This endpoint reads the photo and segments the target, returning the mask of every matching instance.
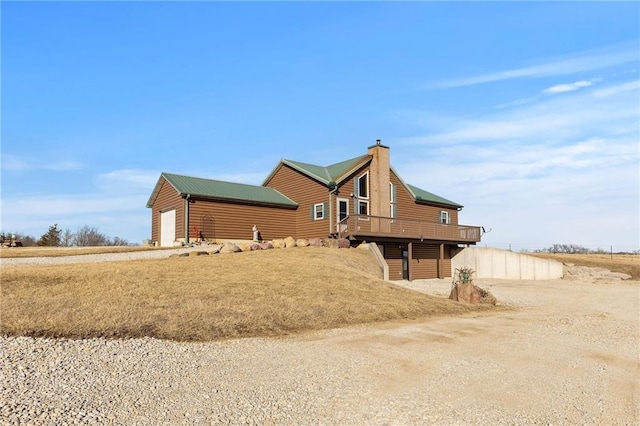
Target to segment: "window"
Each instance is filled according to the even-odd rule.
[[[369,215],[369,202],[367,201],[358,200],[358,214],[363,215]]]
[[[313,219],[316,220],[320,220],[325,218],[325,208],[324,204],[314,204],[313,209]]]
[[[368,198],[368,172],[360,176],[357,180],[357,194],[358,198]]]
[[[358,215],[369,216],[368,185],[368,172],[365,172],[364,174],[354,179],[354,213]],[[368,218],[364,218],[360,217],[361,220],[368,220]]]
[[[450,222],[450,215],[448,211],[441,211],[440,214],[440,223],[445,224],[449,224]]]
[[[396,188],[394,184],[390,182],[389,184],[390,186],[390,217],[392,218],[396,218],[397,216],[396,193]]]

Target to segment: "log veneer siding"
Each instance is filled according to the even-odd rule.
[[[325,219],[317,220],[311,220],[311,210],[314,204],[329,203],[329,189],[324,185],[310,178],[285,164],[282,164],[265,185],[278,191],[298,203],[298,207],[295,213],[295,227],[289,234],[295,238],[303,238],[326,237],[331,233],[330,224],[335,222],[334,218],[330,221],[329,217],[330,213],[335,216],[335,206],[326,209],[325,214]]]
[[[458,224],[458,211],[454,208],[441,207],[422,204],[416,202],[413,197],[401,183],[397,176],[392,171],[390,181],[396,186],[397,208],[397,218],[415,219],[438,222],[440,219],[440,211],[448,211],[450,218],[450,224]]]
[[[195,199],[190,204],[189,210],[190,220],[189,238],[193,240],[199,238],[195,228],[202,232],[205,239],[235,239],[252,240],[253,236],[252,228],[256,224],[262,240],[270,240],[295,236],[296,220],[296,211],[292,209],[275,207],[243,204]]]

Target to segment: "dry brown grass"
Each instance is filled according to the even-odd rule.
[[[613,272],[620,272],[628,274],[635,280],[640,280],[640,255],[626,254],[614,254],[613,257],[608,254],[541,254],[537,253],[533,256],[556,260],[565,263],[572,263],[580,266],[599,267],[611,270]]]
[[[104,246],[100,247],[18,247],[4,248],[0,249],[0,258],[15,258],[38,257],[57,257],[75,255],[102,254],[109,253],[117,253],[137,251],[156,250],[163,250],[167,248],[158,248],[146,246]]]
[[[85,338],[102,336],[116,338],[150,336],[164,339],[195,341],[251,336],[273,336],[308,330],[331,328],[371,322],[463,313],[490,308],[465,306],[440,297],[429,296],[401,288],[376,278],[377,266],[369,251],[354,249],[297,248],[220,255],[88,264],[2,268],[2,315],[0,319],[0,333],[15,335]]]

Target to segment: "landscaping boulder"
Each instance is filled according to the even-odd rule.
[[[214,244],[210,246],[209,247],[208,251],[209,253],[210,254],[218,254],[223,246],[219,244]]]
[[[452,288],[449,298],[452,300],[466,303],[475,304],[480,303],[481,296],[479,292],[475,286],[471,283],[456,283]]]
[[[282,239],[276,239],[272,241],[272,244],[274,248],[285,248],[286,246],[285,241]]]
[[[241,249],[236,244],[230,243],[225,243],[221,249],[220,248],[220,253],[234,253],[241,252]]]
[[[328,239],[324,239],[323,238],[322,243],[324,247],[333,248],[339,248],[339,244],[337,239],[330,238]]]
[[[205,251],[192,251],[188,253],[189,257],[194,257],[204,255],[208,255],[209,253]]]
[[[296,245],[299,247],[306,247],[310,245],[308,240],[304,239],[300,239],[296,240]]]
[[[242,244],[238,244],[238,246],[242,252],[247,252],[252,250],[251,248],[252,244],[248,243],[240,243]]]
[[[468,283],[457,283],[453,286],[449,298],[452,300],[472,304],[485,303],[495,305],[497,304],[497,299],[488,291],[474,285],[474,284],[470,282]]]
[[[284,239],[285,244],[285,248],[289,248],[296,247],[296,240],[292,237],[288,237]]]
[[[258,243],[253,243],[251,244],[250,245],[250,250],[253,251],[260,250],[260,244]]]
[[[260,250],[264,250],[273,249],[274,247],[274,245],[270,242],[266,242],[266,241],[258,244]]]
[[[308,240],[310,246],[315,247],[322,247],[323,245],[323,240],[320,238],[312,238]]]
[[[349,240],[345,238],[339,238],[338,241],[338,247],[341,248],[349,248],[350,246],[350,240]]]

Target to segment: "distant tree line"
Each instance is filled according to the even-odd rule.
[[[579,245],[571,244],[554,244],[547,248],[536,250],[533,252],[542,253],[567,254],[608,254],[612,252],[612,247],[608,250],[600,248],[594,250]],[[640,253],[640,250],[637,250],[630,253]],[[616,252],[617,254],[621,254],[620,252]]]
[[[63,230],[59,228],[57,224],[54,224],[38,239],[32,236],[24,234],[18,232],[14,233],[0,232],[0,238],[3,242],[7,242],[13,239],[21,242],[23,246],[71,247],[74,246],[80,247],[99,246],[127,246],[132,245],[127,240],[117,237],[111,238],[98,231],[97,228],[86,225],[73,232],[68,228]]]

